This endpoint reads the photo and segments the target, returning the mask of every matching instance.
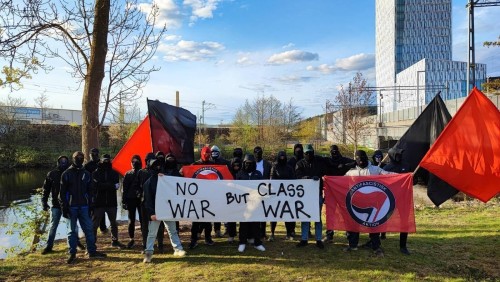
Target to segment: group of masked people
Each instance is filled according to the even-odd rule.
[[[140,155],[134,155],[131,159],[132,169],[125,174],[122,184],[122,208],[128,211],[128,231],[129,241],[126,246],[118,241],[118,230],[116,220],[118,202],[117,191],[120,187],[118,173],[112,169],[110,156],[106,154],[99,160],[97,149],[92,149],[89,163],[83,164],[84,156],[82,152],[74,152],[70,163],[69,157],[61,156],[57,159],[57,168],[49,172],[45,180],[42,201],[44,210],[51,210],[51,225],[46,248],[41,253],[51,253],[61,215],[68,221],[68,235],[69,257],[66,263],[73,263],[76,259],[77,248],[87,251],[88,257],[102,258],[107,255],[96,250],[96,241],[97,231],[102,225],[107,213],[111,228],[111,246],[121,248],[132,248],[135,244],[135,224],[138,214],[143,245],[144,262],[148,264],[152,260],[155,240],[160,253],[164,250],[164,232],[166,228],[174,251],[174,256],[182,256],[186,255],[179,237],[179,222],[158,221],[156,217],[155,204],[158,176],[163,175],[182,177],[183,173],[174,155],[161,152],[149,153],[144,157],[145,169]],[[365,151],[357,150],[354,159],[343,157],[337,145],[330,146],[330,157],[317,156],[312,145],[295,144],[292,158],[287,158],[285,151],[279,151],[273,164],[263,158],[263,149],[259,146],[255,147],[252,154],[245,154],[241,148],[235,148],[231,160],[223,159],[220,149],[216,146],[201,148],[200,159],[192,164],[199,165],[226,165],[235,180],[284,179],[312,179],[320,182],[318,199],[320,210],[324,202],[322,177],[327,175],[334,176],[350,175],[350,176],[383,174],[407,172],[407,167],[401,162],[402,150],[389,150],[390,163],[384,166],[381,150],[375,151],[371,163]],[[238,234],[238,252],[244,252],[248,243],[260,251],[265,251],[263,240],[274,241],[277,222],[270,222],[271,235],[267,236],[266,230],[267,222],[240,222],[238,231],[236,222],[226,222],[224,225],[228,241],[232,243]],[[212,236],[212,226],[216,237],[223,237],[221,230],[222,222],[192,222],[189,249],[196,248],[202,233],[207,246],[215,245]],[[327,230],[326,237],[322,238],[322,222],[314,222],[314,236],[317,248],[324,249],[324,244],[333,242],[334,230]],[[307,247],[309,238],[313,236],[311,230],[311,222],[300,222],[300,239],[296,247]],[[373,233],[364,247],[371,248],[376,255],[383,255],[379,240],[385,238],[385,233]],[[346,232],[349,244],[344,251],[357,251],[359,240],[359,232]],[[295,240],[296,222],[285,222],[286,240]],[[406,247],[407,233],[400,233],[400,249],[402,253],[409,254]],[[77,220],[85,235],[86,247],[79,242]],[[48,204],[48,197],[52,195],[52,208]]]

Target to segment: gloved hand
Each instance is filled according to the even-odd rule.
[[[122,207],[124,210],[128,210],[128,206],[126,202],[122,202]]]
[[[62,210],[62,216],[67,219],[70,219],[70,211],[69,207],[63,207]]]
[[[345,166],[343,164],[339,164],[337,167],[339,169],[341,169]]]
[[[318,181],[321,179],[317,176],[313,176],[312,178],[314,181]]]
[[[43,202],[43,209],[44,211],[48,211],[50,208],[50,207],[47,202]]]

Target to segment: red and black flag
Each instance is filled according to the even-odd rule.
[[[455,187],[459,190],[480,200],[486,202],[500,192],[500,113],[495,105],[482,93],[478,89],[474,88],[458,111],[421,161],[420,165]]]
[[[203,179],[216,180],[232,180],[233,178],[231,173],[226,165],[189,165],[184,167],[183,165],[182,170],[184,177],[191,178]]]
[[[152,148],[154,152],[161,151],[166,154],[171,153],[175,155],[179,163],[185,164],[194,162],[194,137],[196,129],[196,116],[187,110],[154,100],[147,100],[152,144]]]
[[[451,119],[451,116],[448,111],[444,102],[438,93],[394,146],[393,149],[404,149],[402,161],[409,166],[410,171],[415,171],[424,156]],[[413,177],[423,179],[427,184],[427,195],[436,206],[440,205],[457,193],[459,192],[450,185],[424,169],[420,168]]]

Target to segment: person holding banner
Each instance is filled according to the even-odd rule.
[[[236,175],[241,171],[242,166],[242,162],[240,158],[236,157],[235,157],[231,159],[230,166],[230,171],[233,177],[233,179],[236,179]],[[236,222],[228,222],[227,225],[227,233],[229,237],[228,238],[228,242],[231,243],[233,242],[237,232],[236,229]]]
[[[278,153],[276,162],[273,165],[271,169],[271,174],[270,179],[295,179],[295,173],[294,169],[287,164],[287,159],[285,151],[279,151]],[[293,240],[295,235],[296,222],[285,222],[286,232],[286,240]],[[276,221],[271,222],[271,236],[269,237],[269,241],[274,241],[274,236],[277,223]]]
[[[299,143],[298,143],[294,145],[294,154],[288,161],[288,165],[295,169],[297,162],[303,159],[304,154],[303,151],[303,145]]]
[[[248,240],[253,238],[254,247],[260,251],[265,251],[265,247],[263,245],[259,235],[259,222],[240,222],[239,238],[239,242],[238,251],[241,252],[245,251],[247,241],[250,242],[252,241]],[[258,180],[263,179],[261,172],[257,170],[257,168],[254,156],[247,154],[243,161],[243,166],[242,170],[237,173],[235,180]]]
[[[268,161],[263,159],[263,150],[260,146],[256,146],[253,150],[256,162],[256,169],[262,173],[263,179],[270,179],[271,165],[272,164]],[[262,240],[263,240],[267,237],[266,232],[266,222],[260,222],[259,225],[259,235]]]
[[[160,221],[157,221],[155,207],[155,202],[158,178],[162,168],[162,163],[157,159],[150,160],[151,176],[144,184],[144,190],[145,206],[147,213],[147,217],[150,219],[148,229],[149,229],[143,263],[150,263],[152,259],[154,248],[154,243],[160,225]],[[168,232],[174,252],[174,254],[172,255],[181,257],[186,255],[186,253],[183,249],[180,239],[177,232],[175,222],[173,221],[163,221]]]
[[[323,187],[322,178],[326,172],[326,167],[323,158],[314,154],[314,150],[312,144],[307,144],[304,151],[304,157],[302,160],[298,161],[295,170],[295,175],[297,179],[312,179],[320,181],[319,194],[319,206],[321,210],[323,203]],[[307,246],[308,242],[310,227],[309,222],[301,222],[301,241],[297,245],[297,247],[302,247]],[[320,222],[315,222],[315,228],[316,246],[321,249],[324,249],[324,245],[322,239],[322,223],[320,218]]]
[[[358,150],[355,152],[356,164],[356,168],[349,170],[346,174],[346,176],[358,176],[377,175],[394,174],[393,172],[389,172],[377,166],[372,165],[369,161],[366,152],[363,150]],[[371,245],[375,255],[380,257],[384,257],[384,253],[381,248],[380,233],[370,233],[370,239],[372,243]],[[348,232],[348,236],[349,246],[343,250],[346,251],[356,251],[359,241],[359,232]]]
[[[214,145],[211,148],[211,161],[215,164],[221,165],[225,165],[229,167],[229,162],[221,156],[221,152],[218,146]],[[222,237],[221,228],[221,223],[219,222],[214,222],[213,224],[215,235],[216,237],[220,238]]]

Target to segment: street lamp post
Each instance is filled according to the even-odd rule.
[[[419,84],[420,86],[419,79],[419,74],[421,73],[425,73],[425,69],[424,71],[417,71],[417,96],[416,94],[417,98],[417,116],[420,115],[420,101]],[[424,84],[424,92],[425,90],[425,82]],[[424,77],[424,82],[425,80],[425,75]]]

